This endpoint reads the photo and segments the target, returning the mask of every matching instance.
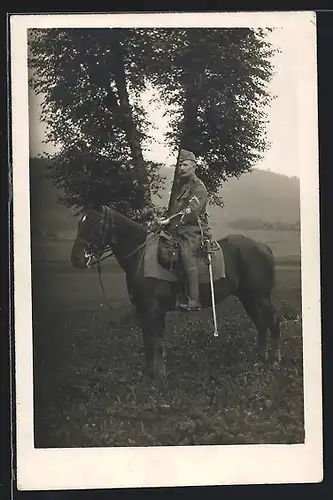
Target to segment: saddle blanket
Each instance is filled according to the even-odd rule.
[[[178,278],[176,274],[164,268],[159,264],[157,255],[159,239],[155,233],[148,233],[147,235],[144,256],[143,268],[144,272],[144,277],[149,277],[163,280],[171,282],[177,282]],[[212,258],[213,280],[215,281],[222,278],[225,278],[225,263],[223,253],[221,248],[218,244],[219,249],[212,254]],[[199,283],[210,283],[208,261],[206,256],[204,257],[197,257],[197,264],[199,280]]]

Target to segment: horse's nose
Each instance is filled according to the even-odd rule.
[[[85,258],[83,250],[78,248],[78,247],[75,243],[74,245],[71,254],[71,261],[74,267],[77,268],[84,268],[86,264],[85,263]]]
[[[72,252],[71,257],[71,261],[74,267],[77,268],[81,267],[80,264],[80,260],[78,256]]]

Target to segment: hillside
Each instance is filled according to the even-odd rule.
[[[221,191],[225,205],[223,209],[216,207],[209,207],[210,219],[213,227],[214,235],[218,236],[224,233],[228,227],[235,221],[260,220],[270,223],[280,222],[292,225],[300,220],[299,209],[300,204],[299,187],[299,178],[292,178],[271,172],[257,169],[250,173],[242,175],[239,179],[232,179],[225,183]],[[57,234],[63,236],[71,236],[76,230],[77,223],[72,211],[57,203],[57,198],[60,193],[45,176],[45,164],[42,160],[30,159],[31,225],[33,234]],[[173,175],[173,169],[165,167],[161,173],[166,177],[166,183],[159,203],[163,206],[167,206]]]
[[[238,179],[231,179],[223,185],[220,193],[224,201],[224,208],[209,206],[210,218],[214,232],[218,236],[236,221],[262,221],[273,224],[279,222],[286,224],[294,224],[300,221],[300,204],[299,179],[295,177],[290,177],[267,171],[255,169],[250,173],[244,174]],[[162,206],[167,206],[173,178],[173,169],[165,167],[162,173],[166,178],[165,187],[160,202]]]

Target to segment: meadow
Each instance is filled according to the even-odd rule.
[[[268,364],[260,370],[254,370],[256,335],[254,326],[237,300],[231,297],[217,307],[220,336],[216,340],[212,334],[211,310],[189,315],[177,312],[168,314],[165,339],[167,351],[167,378],[164,386],[155,384],[141,373],[144,363],[141,333],[126,292],[124,274],[112,258],[103,264],[103,280],[110,309],[103,302],[96,269],[79,271],[72,268],[69,258],[72,241],[68,238],[34,238],[32,244],[35,447],[144,446],[163,445],[297,443],[304,442],[300,243],[299,233],[291,231],[247,231],[242,232],[270,245],[276,257],[277,267],[277,282],[274,296],[281,318],[281,340],[282,362],[279,369]]]

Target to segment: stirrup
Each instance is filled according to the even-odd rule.
[[[186,303],[180,303],[178,307],[179,307],[179,309],[189,312],[192,312],[201,310],[202,308],[201,304],[199,302],[195,305],[192,305],[191,307],[190,303],[184,304]]]

